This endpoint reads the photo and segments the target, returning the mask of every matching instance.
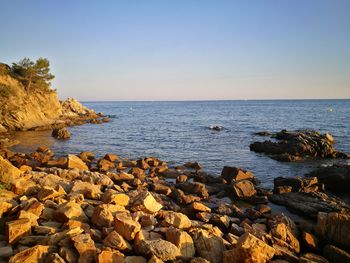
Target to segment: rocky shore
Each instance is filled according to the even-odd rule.
[[[0,249],[0,262],[203,262],[339,262],[350,262],[350,206],[335,197],[330,196],[324,191],[325,187],[316,177],[294,178],[275,178],[273,191],[261,188],[252,172],[235,167],[224,167],[220,177],[214,177],[206,173],[198,163],[192,162],[172,168],[165,162],[153,157],[132,160],[122,159],[112,153],[98,159],[92,152],[83,152],[78,155],[69,154],[58,159],[48,147],[41,147],[31,154],[15,153],[7,149],[0,150],[0,214],[1,218]],[[273,210],[269,201],[282,205],[305,217],[295,221],[283,214]]]
[[[255,135],[264,136],[270,136],[274,141],[270,140],[266,140],[262,142],[255,142],[250,145],[250,150],[255,152],[267,154],[276,160],[290,162],[303,160],[309,158],[336,158],[349,159],[350,155],[336,150],[334,147],[334,138],[330,133],[322,134],[316,131],[306,130],[291,131],[283,130],[277,133],[263,132],[259,132]]]

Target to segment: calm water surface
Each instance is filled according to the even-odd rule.
[[[66,153],[78,153],[82,151],[93,151],[99,156],[109,152],[115,153],[122,157],[133,158],[148,156],[155,156],[167,161],[174,166],[193,160],[200,162],[206,171],[214,175],[219,175],[224,165],[237,166],[247,169],[252,170],[265,186],[271,187],[273,178],[277,176],[293,176],[302,175],[319,165],[331,163],[328,160],[298,163],[281,163],[261,154],[254,153],[249,150],[249,144],[254,141],[266,139],[253,134],[261,130],[277,131],[284,129],[311,129],[332,133],[336,140],[335,148],[350,153],[350,100],[299,100],[297,101],[217,101],[183,102],[87,102],[83,104],[98,112],[102,112],[112,117],[111,122],[100,125],[90,124],[69,128],[72,135],[71,139],[67,141],[57,141],[50,137],[51,133],[47,131],[39,132],[20,132],[13,135],[23,143],[13,149],[28,152],[35,150],[40,145],[46,145],[52,148],[57,155],[62,155]],[[226,128],[219,132],[208,129],[209,125],[221,125]]]

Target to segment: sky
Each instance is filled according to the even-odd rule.
[[[82,101],[141,100],[215,100],[244,99],[289,99],[350,98],[350,0],[244,0],[240,1],[228,0],[133,0],[115,1],[65,0],[55,1],[33,0],[0,0],[0,62],[11,64],[25,57],[35,60],[40,57],[48,58],[51,63],[51,69],[56,78],[51,84],[58,92],[60,98],[74,97]]]

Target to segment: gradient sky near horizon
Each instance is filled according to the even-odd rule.
[[[350,98],[350,1],[346,0],[253,0],[249,1],[180,0],[158,1],[154,0],[106,1],[72,0],[48,1],[0,0],[0,61],[10,64],[26,57],[33,59],[44,56],[50,60],[55,78],[52,86],[58,90],[60,98],[75,97],[81,100],[184,100],[229,99],[282,99],[305,98]]]

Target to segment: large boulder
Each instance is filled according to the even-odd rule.
[[[192,237],[186,232],[178,229],[173,228],[169,228],[166,232],[166,240],[171,242],[179,248],[182,256],[184,258],[190,258],[194,256],[195,254],[195,249]]]
[[[250,180],[254,179],[254,175],[250,172],[239,168],[235,167],[224,166],[222,171],[221,173],[221,177],[229,183],[233,180],[235,181],[244,180]]]
[[[273,257],[275,253],[275,249],[256,237],[249,233],[245,233],[245,234],[241,236],[238,240],[236,247],[234,249],[224,253],[224,258],[223,262],[225,263],[234,262],[232,263],[249,262],[264,263],[270,261]]]
[[[199,234],[195,234],[193,238],[197,254],[199,256],[205,259],[210,261],[212,263],[220,263],[222,262],[224,247],[223,239],[221,237],[215,236],[203,231],[198,233]]]
[[[157,202],[150,192],[146,191],[144,191],[139,193],[133,198],[132,202],[132,206],[131,206],[133,211],[141,211],[152,214],[157,212],[163,207],[161,204]]]
[[[38,262],[43,263],[50,252],[50,246],[37,245],[36,246],[29,248],[23,250],[12,257],[10,258],[9,263],[18,263],[23,262],[21,263],[28,262]]]

